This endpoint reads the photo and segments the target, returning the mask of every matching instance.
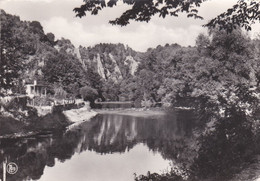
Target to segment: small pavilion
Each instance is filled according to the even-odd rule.
[[[47,92],[47,88],[46,86],[42,84],[38,84],[36,80],[35,79],[33,84],[27,84],[25,85],[26,89],[26,94],[30,97],[38,96],[43,97],[41,96],[46,96]]]

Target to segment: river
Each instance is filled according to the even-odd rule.
[[[163,116],[149,117],[140,117],[109,114],[100,114],[88,121],[69,131],[63,131],[46,134],[42,134],[32,137],[16,139],[4,139],[0,140],[0,150],[2,154],[1,162],[4,156],[10,162],[14,162],[18,165],[19,169],[17,173],[13,175],[7,174],[7,180],[37,180],[44,181],[61,180],[66,181],[72,180],[113,181],[129,181],[134,180],[134,174],[146,174],[148,171],[161,173],[170,169],[177,155],[180,155],[183,149],[185,140],[192,137],[192,132],[196,122],[191,112],[185,111],[178,111]]]
[[[90,120],[83,123],[69,130],[63,130],[38,135],[33,137],[14,139],[0,139],[0,162],[7,158],[7,162],[13,162],[17,164],[19,169],[16,173],[12,175],[7,173],[7,181],[25,181],[29,180],[50,181],[62,180],[63,181],[69,181],[73,180],[80,181],[132,181],[135,179],[134,175],[146,174],[148,172],[164,173],[174,167],[181,170],[183,165],[189,166],[193,164],[193,159],[196,155],[197,145],[196,139],[198,134],[202,132],[204,126],[197,120],[195,115],[192,110],[174,110],[166,113],[168,114],[146,117],[130,115],[108,114],[98,114]],[[208,150],[202,152],[202,157],[204,153],[210,156],[210,163],[215,162],[225,169],[226,158],[223,156],[224,161],[210,154],[215,152],[210,151],[211,147],[206,147]],[[202,173],[209,173],[213,169],[204,165],[205,158],[203,156],[201,161],[200,159],[197,165],[201,165],[201,169]],[[221,176],[211,180],[219,180]],[[0,169],[0,173],[2,173],[2,163]],[[240,175],[236,178],[243,178]],[[214,145],[212,150],[216,149]],[[225,148],[226,153],[229,150]]]

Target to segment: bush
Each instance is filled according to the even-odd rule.
[[[201,136],[200,141],[200,148],[198,152],[198,156],[194,163],[192,167],[193,174],[200,178],[213,178],[224,179],[231,178],[232,174],[236,173],[240,171],[244,164],[248,163],[253,157],[255,155],[257,146],[254,137],[252,126],[252,120],[246,116],[246,114],[242,111],[237,111],[235,107],[226,110],[226,117],[222,118],[216,122],[215,126],[213,131],[209,131],[205,134]]]

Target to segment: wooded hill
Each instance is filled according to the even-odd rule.
[[[4,95],[7,89],[12,89],[14,93],[21,91],[21,81],[31,82],[35,79],[49,85],[48,94],[54,94],[58,90],[62,90],[67,97],[76,97],[81,95],[95,99],[100,98],[104,100],[129,100],[138,102],[140,104],[143,100],[143,105],[149,106],[156,102],[161,102],[165,105],[170,105],[182,97],[196,98],[201,97],[206,98],[215,102],[221,101],[227,104],[237,103],[242,101],[241,105],[252,104],[251,98],[258,96],[258,87],[260,79],[260,39],[253,40],[241,30],[234,30],[232,33],[211,29],[207,35],[200,34],[197,38],[195,47],[183,47],[177,44],[168,44],[154,48],[150,48],[144,53],[137,52],[125,45],[100,43],[92,47],[75,46],[67,39],[56,40],[54,34],[44,32],[40,23],[36,21],[30,22],[20,20],[18,16],[8,14],[1,10],[1,55],[0,78],[1,94]]]

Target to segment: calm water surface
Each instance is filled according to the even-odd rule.
[[[107,114],[99,115],[71,130],[67,131],[63,131],[47,135],[40,135],[24,139],[6,140],[0,140],[1,162],[5,158],[16,163],[19,167],[18,172],[14,175],[7,175],[8,181],[15,180],[38,180],[43,181],[70,180],[113,181],[129,181],[134,180],[134,173],[138,174],[146,174],[148,171],[161,173],[166,170],[170,169],[170,165],[178,165],[178,159],[182,157],[183,151],[187,145],[191,143],[193,133],[196,126],[196,121],[191,111],[175,111],[164,116],[145,118],[131,116],[115,115]],[[181,159],[182,162],[186,160]],[[2,166],[0,172],[2,173]]]

